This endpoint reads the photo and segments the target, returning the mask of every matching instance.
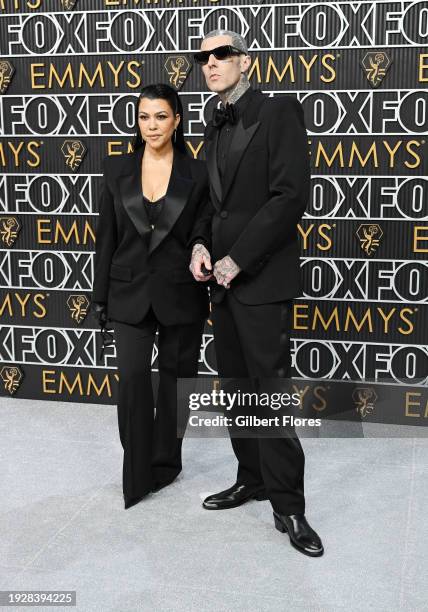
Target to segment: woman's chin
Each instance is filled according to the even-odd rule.
[[[146,140],[146,145],[147,145],[154,150],[159,150],[163,148],[164,148],[168,141],[164,139],[150,139]]]

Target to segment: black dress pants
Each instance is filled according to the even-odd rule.
[[[133,325],[113,320],[119,376],[118,403],[117,405],[119,433],[124,452],[123,461],[123,491],[125,499],[136,498],[172,482],[182,469],[181,454],[182,439],[177,437],[177,377],[197,377],[199,354],[204,320],[188,324],[165,326],[159,323],[151,307],[148,313],[140,324]],[[159,387],[155,412],[151,370],[152,354],[156,331],[159,332],[158,345]]]
[[[271,379],[289,377],[291,366],[290,340],[292,300],[262,305],[245,305],[238,301],[228,289],[223,300],[212,304],[212,316],[218,372],[221,378],[246,378],[250,377]],[[281,437],[269,438],[254,438],[231,437],[232,446],[238,461],[237,483],[264,487],[275,511],[282,514],[305,513],[304,484],[304,468],[305,458],[301,444],[294,429],[290,428],[286,436],[283,432]]]

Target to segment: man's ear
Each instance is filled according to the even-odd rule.
[[[245,56],[245,57],[241,59],[241,72],[243,73],[247,72],[248,69],[251,63],[251,57],[248,55]]]

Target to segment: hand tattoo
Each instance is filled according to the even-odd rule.
[[[204,245],[199,243],[198,243],[194,245],[192,251],[192,258],[197,255],[200,254],[210,257],[210,255],[208,251]]]
[[[195,266],[196,262],[200,262],[206,260],[210,262],[210,254],[206,247],[203,244],[197,243],[193,246],[191,260],[189,268],[193,275],[195,272]]]
[[[215,263],[214,268],[214,275],[216,279],[218,284],[223,285],[227,288],[229,287],[230,283],[238,274],[241,270],[240,268],[233,260],[229,255],[228,255],[223,258]]]

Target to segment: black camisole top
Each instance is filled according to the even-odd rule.
[[[143,195],[143,201],[152,230],[154,228],[164,205],[165,196],[155,201],[151,201]]]

